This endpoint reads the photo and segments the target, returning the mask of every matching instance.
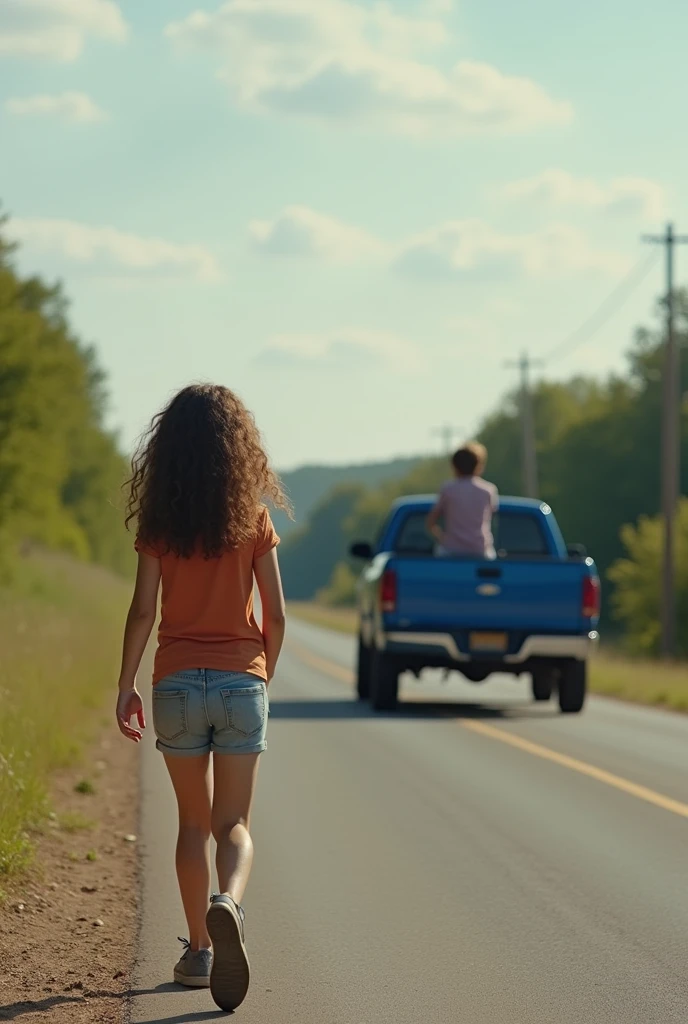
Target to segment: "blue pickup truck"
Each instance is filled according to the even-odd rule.
[[[593,561],[579,544],[567,548],[550,507],[537,500],[501,497],[493,525],[498,559],[434,556],[434,541],[426,529],[426,518],[436,499],[429,496],[404,498],[395,503],[375,545],[356,543],[350,554],[367,562],[358,585],[360,624],[357,687],[359,699],[370,700],[375,710],[393,710],[396,706],[400,673],[410,671],[418,676],[427,667],[456,670],[473,683],[483,682],[492,673],[530,674],[534,700],[549,700],[556,691],[561,712],[579,713],[585,704],[588,657],[596,642],[600,605],[600,581]]]

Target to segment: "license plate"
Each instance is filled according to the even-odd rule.
[[[508,649],[508,635],[504,632],[472,632],[469,637],[469,646],[472,651],[503,653]]]

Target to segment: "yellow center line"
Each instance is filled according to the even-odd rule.
[[[593,765],[528,740],[499,728],[475,720],[465,720],[460,723],[466,729],[514,747],[532,755],[555,763],[593,779],[681,817],[688,818],[688,805]]]
[[[521,751],[567,768],[676,815],[688,819],[688,804],[679,801],[591,764],[526,739],[516,734],[480,721],[464,719],[457,723],[463,728],[483,736],[511,746]],[[290,639],[287,644],[297,657],[311,667],[342,682],[353,685],[354,679],[352,671],[328,659],[315,654],[303,645]]]
[[[350,685],[354,684],[354,676],[352,670],[315,654],[309,649],[300,643],[288,638],[286,646],[305,664],[314,669]]]

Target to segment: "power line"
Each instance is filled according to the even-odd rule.
[[[649,274],[658,261],[658,253],[655,251],[639,260],[586,320],[573,332],[542,359],[534,360],[525,352],[518,362],[507,364],[508,368],[520,370],[519,409],[521,428],[523,490],[525,495],[531,497],[539,497],[537,457],[530,377],[531,369],[570,354],[592,338],[619,310],[639,285]]]
[[[570,354],[592,338],[623,306],[630,296],[648,275],[658,261],[660,255],[656,250],[638,261],[590,316],[572,333],[544,357],[547,362]]]

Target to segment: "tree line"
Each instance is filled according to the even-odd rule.
[[[15,247],[2,236],[0,223],[0,568],[8,572],[15,554],[23,546],[34,544],[60,550],[125,573],[132,565],[131,541],[122,527],[121,486],[128,469],[114,435],[103,425],[106,406],[105,378],[93,351],[74,335],[68,320],[68,304],[61,286],[47,283],[37,276],[21,276],[14,262]]]
[[[567,541],[584,543],[597,562],[605,585],[607,623],[624,627],[629,645],[648,654],[655,651],[658,640],[660,551],[662,530],[659,519],[660,483],[661,378],[663,335],[663,302],[657,304],[655,325],[636,329],[624,371],[602,380],[580,375],[562,383],[543,380],[533,390],[533,407],[541,497],[553,506]],[[352,602],[357,569],[345,556],[352,539],[373,540],[392,500],[400,495],[434,492],[449,473],[444,459],[427,459],[399,479],[373,490],[351,484],[329,493],[312,513],[307,523],[283,544],[282,559],[287,596],[304,601],[318,596],[331,604]],[[477,437],[489,448],[487,475],[503,494],[521,494],[521,437],[517,392],[507,395],[481,425]],[[688,502],[681,502],[678,533],[679,610],[682,652],[688,655]],[[681,347],[688,345],[688,291],[676,293],[677,330]],[[688,442],[688,406],[684,405],[681,428],[683,446]],[[688,466],[683,460],[681,494],[688,494]],[[688,367],[682,365],[682,392],[688,395]]]

